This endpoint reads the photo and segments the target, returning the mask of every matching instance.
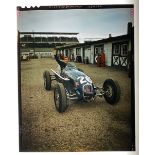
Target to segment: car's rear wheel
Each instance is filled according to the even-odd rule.
[[[68,101],[65,88],[64,88],[63,84],[59,83],[55,86],[54,93],[54,99],[56,110],[61,113],[66,111],[66,110],[68,107]]]
[[[44,71],[43,75],[44,83],[44,88],[47,90],[51,90],[51,79],[49,71]]]
[[[120,98],[120,94],[121,90],[120,92],[120,87],[117,81],[113,81],[112,79],[107,79],[103,84],[103,88],[105,100],[110,104],[114,104],[118,102]]]

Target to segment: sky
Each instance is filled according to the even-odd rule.
[[[87,38],[107,38],[110,33],[113,37],[114,36],[122,35],[127,33],[127,23],[132,21],[131,10],[130,8],[117,8],[113,9],[80,9],[58,10],[46,10],[26,11],[22,11],[18,14],[17,23],[18,30],[22,32],[33,32],[31,31],[38,32],[75,32],[79,33],[77,36],[80,42],[82,42],[85,40],[90,40]]]

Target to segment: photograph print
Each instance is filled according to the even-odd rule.
[[[18,76],[19,98],[19,152],[79,152],[102,151],[136,151],[135,140],[135,106],[134,57],[134,5],[62,5],[60,6],[21,7],[17,6],[17,30],[18,40],[17,44],[18,48]]]

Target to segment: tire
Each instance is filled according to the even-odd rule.
[[[68,105],[68,101],[65,88],[64,88],[63,84],[59,83],[58,83],[55,88],[54,91],[54,97],[55,107],[58,112],[61,113],[65,112],[68,107],[69,103]]]
[[[120,87],[117,81],[113,81],[112,79],[107,79],[103,84],[103,91],[105,92],[104,95],[106,101],[110,104],[114,104],[118,102],[120,98]]]
[[[44,71],[43,75],[44,83],[44,88],[47,90],[51,90],[51,79],[49,71]]]

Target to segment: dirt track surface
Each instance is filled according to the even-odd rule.
[[[77,63],[76,65],[80,68],[84,70],[91,78],[96,85],[101,85],[105,79],[110,78],[117,80],[120,85],[121,89],[121,98],[119,102],[115,106],[110,105],[102,98],[98,98],[94,101],[89,103],[84,102],[82,103],[75,102],[71,104],[65,113],[58,113],[55,108],[54,103],[53,95],[53,91],[45,91],[43,85],[43,80],[42,75],[44,70],[48,70],[52,67],[54,70],[57,65],[55,61],[50,59],[41,59],[31,60],[27,62],[21,62],[21,94],[22,100],[21,104],[22,112],[21,110],[22,117],[21,138],[21,146],[20,151],[80,151],[101,151],[130,150],[131,140],[131,117],[130,113],[131,95],[131,81],[128,77],[126,72],[113,69],[109,68],[97,67],[94,65],[88,65]]]

